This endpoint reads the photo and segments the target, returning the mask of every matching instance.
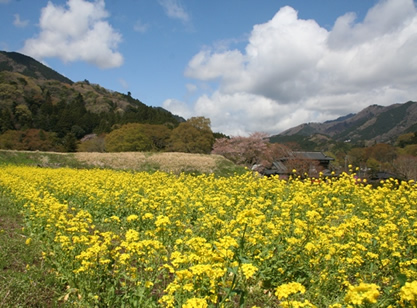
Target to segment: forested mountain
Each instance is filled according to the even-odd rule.
[[[97,84],[93,84],[86,80],[79,82],[74,82],[35,60],[27,56],[14,52],[8,52],[0,51],[0,135],[9,131],[22,132],[32,129],[38,130],[38,134],[42,134],[42,138],[54,137],[57,144],[64,144],[66,139],[80,139],[87,135],[94,133],[98,135],[110,132],[127,123],[138,123],[154,125],[163,125],[171,129],[176,127],[185,120],[160,107],[151,107],[132,97],[130,93],[124,94],[106,89]],[[24,138],[31,133],[27,133],[19,138]],[[14,136],[17,133],[8,133]]]
[[[330,144],[340,142],[346,142],[358,145],[369,145],[377,143],[385,143],[394,144],[398,137],[403,134],[417,132],[417,102],[410,101],[403,104],[394,104],[386,107],[375,105],[370,106],[355,114],[350,114],[331,121],[327,121],[323,123],[306,123],[289,129],[277,135],[271,137],[271,141],[280,143],[295,142],[301,144],[304,149],[317,149],[317,147],[325,147]]]

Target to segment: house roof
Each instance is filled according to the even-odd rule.
[[[322,152],[293,152],[294,157],[298,158],[316,160],[326,160],[330,161],[335,159],[326,155]]]
[[[273,162],[271,167],[264,170],[263,172],[265,175],[280,174],[288,174],[289,172],[288,168],[285,163],[289,160],[294,159],[310,160],[319,161],[321,164],[326,165],[331,161],[335,159],[328,156],[321,152],[291,152],[289,156],[279,158]],[[330,173],[327,169],[323,172]]]

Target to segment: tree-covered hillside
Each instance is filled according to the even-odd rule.
[[[86,135],[93,133],[97,134],[108,133],[119,126],[129,123],[141,123],[166,125],[171,128],[178,126],[182,119],[161,108],[155,108],[147,106],[138,100],[133,98],[129,95],[110,91],[86,81],[70,84],[52,80],[35,79],[15,72],[3,71],[0,75],[0,133],[3,134],[9,130],[24,131],[28,129],[38,129],[50,133],[54,133],[59,140],[70,134],[79,140]]]
[[[114,140],[129,140],[133,136],[147,135],[142,139],[149,143],[140,146],[158,151],[171,150],[187,152],[210,152],[214,137],[210,127],[210,120],[197,117],[188,121],[160,107],[151,107],[132,97],[129,93],[125,94],[109,90],[88,81],[74,82],[31,58],[18,53],[0,52],[0,149],[70,151],[80,150],[97,151],[119,151],[123,148],[133,148],[125,143],[120,148]],[[189,138],[191,143],[185,142],[183,138]],[[133,123],[141,125],[124,127]]]

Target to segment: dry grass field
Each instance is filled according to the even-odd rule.
[[[79,161],[86,164],[102,168],[108,167],[114,169],[147,170],[160,170],[160,171],[177,173],[194,171],[204,173],[211,173],[216,171],[218,163],[227,162],[222,156],[216,155],[193,154],[185,153],[176,153],[172,152],[164,153],[123,152],[119,153],[96,153],[80,152],[74,154],[75,158]]]
[[[112,169],[142,171],[153,172],[157,171],[170,172],[177,174],[182,172],[189,173],[214,173],[218,175],[226,176],[244,172],[244,168],[236,165],[222,156],[218,155],[198,154],[170,152],[131,152],[109,153],[82,152],[72,153],[41,152],[39,151],[20,151],[0,150],[0,163],[4,163],[32,165],[36,165],[40,167],[50,167],[54,168],[59,167],[86,168],[108,168]]]

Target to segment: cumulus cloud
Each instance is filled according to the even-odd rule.
[[[230,49],[225,50],[205,49],[196,54],[189,62],[185,71],[187,77],[206,82],[216,81],[219,86],[213,93],[208,93],[197,99],[189,112],[209,117],[214,130],[234,135],[239,134],[246,135],[255,131],[262,131],[274,134],[301,123],[328,120],[353,112],[357,112],[371,104],[389,105],[395,103],[400,103],[417,99],[417,73],[417,12],[413,0],[381,0],[367,13],[363,21],[357,21],[354,13],[348,13],[338,18],[331,30],[327,30],[313,20],[304,20],[299,18],[296,10],[288,6],[281,8],[271,20],[253,27],[244,50]]]
[[[163,102],[162,106],[166,109],[173,113],[173,114],[178,115],[185,118],[186,119],[192,117],[192,113],[187,104],[181,101],[173,99],[168,99]]]
[[[27,26],[29,22],[29,20],[21,20],[19,13],[14,15],[14,19],[13,23],[16,27],[23,28]]]
[[[158,0],[159,3],[163,8],[167,16],[174,19],[177,19],[183,22],[187,22],[191,19],[189,15],[179,0]]]
[[[118,67],[123,64],[123,57],[117,50],[118,45],[122,39],[121,35],[116,31],[112,27],[106,20],[109,16],[105,8],[104,0],[96,0],[93,2],[82,0],[68,0],[65,6],[54,5],[52,2],[48,2],[47,6],[42,9],[39,22],[40,32],[37,37],[26,40],[23,48],[21,52],[29,55],[35,58],[40,59],[51,57],[57,57],[66,62],[81,61],[85,61],[101,68],[109,68]]]

